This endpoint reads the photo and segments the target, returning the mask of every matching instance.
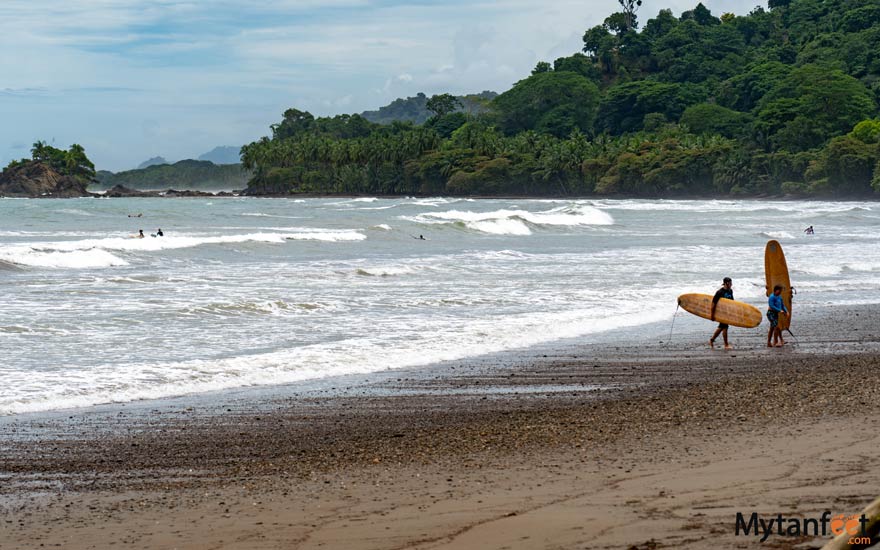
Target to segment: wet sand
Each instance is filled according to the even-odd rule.
[[[669,343],[655,340],[596,344],[578,343],[469,362],[328,381],[311,387],[296,386],[7,418],[0,421],[0,548],[497,548],[812,548],[823,542],[809,537],[772,537],[762,545],[755,536],[734,535],[736,513],[818,518],[824,510],[852,515],[880,494],[880,431],[876,430],[880,401],[880,307],[866,306],[803,312],[797,344],[781,349],[763,348],[764,332],[731,329],[735,351],[709,351],[703,343],[712,326],[691,323]]]

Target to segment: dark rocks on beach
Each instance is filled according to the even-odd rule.
[[[216,195],[209,192],[193,190],[179,190],[169,189],[158,194],[165,197],[211,197]]]
[[[117,185],[107,190],[104,194],[105,197],[119,198],[126,197],[140,197],[157,196],[157,192],[147,192],[129,188],[121,185]]]
[[[86,185],[73,177],[62,175],[48,164],[40,161],[30,161],[7,169],[0,173],[0,196],[6,197],[55,198],[69,198],[94,196],[86,190]]]
[[[126,187],[121,185],[116,185],[105,192],[104,196],[113,198],[146,197],[167,197],[171,198],[180,197],[212,197],[217,195],[209,192],[193,190],[180,190],[170,189],[163,191],[143,191]]]

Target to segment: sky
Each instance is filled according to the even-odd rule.
[[[98,169],[117,171],[133,168],[150,157],[161,156],[170,161],[197,157],[219,145],[239,146],[269,134],[269,125],[280,121],[283,110],[293,107],[324,116],[373,110],[397,98],[416,94],[502,92],[527,75],[536,64],[580,51],[583,32],[620,8],[616,0],[473,0],[259,0],[0,0],[0,168],[11,160],[30,156],[31,144],[40,139],[65,150],[73,143],[81,144]],[[695,6],[699,0],[645,0],[637,15],[642,23],[667,7],[677,14]],[[756,0],[702,0],[716,17],[728,11],[742,16],[765,2]]]

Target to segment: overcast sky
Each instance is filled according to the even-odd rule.
[[[320,115],[361,112],[416,93],[503,91],[528,74],[537,62],[580,51],[582,33],[620,7],[615,0],[556,0],[542,4],[533,0],[410,0],[133,0],[0,0],[0,168],[14,158],[28,157],[31,144],[39,138],[61,148],[80,142],[99,169],[121,171],[159,154],[170,161],[196,157],[219,145],[241,145],[263,136],[286,108],[295,107]],[[677,14],[696,5],[697,0],[645,0],[638,14],[642,23],[667,7]],[[741,15],[764,3],[756,0],[703,0],[715,16],[729,11]]]

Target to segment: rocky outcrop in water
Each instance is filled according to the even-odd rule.
[[[73,177],[62,175],[48,164],[40,161],[29,161],[6,169],[0,175],[0,197],[59,198],[68,198],[94,196],[86,190],[86,185]]]
[[[145,197],[158,196],[158,192],[142,191],[126,187],[122,185],[117,185],[105,191],[104,196],[108,197],[118,198],[123,197]]]
[[[172,198],[179,197],[202,197],[225,196],[232,196],[232,193],[220,193],[216,194],[204,191],[190,190],[178,190],[170,189],[163,191],[143,191],[126,187],[122,185],[117,185],[105,191],[104,196],[113,198],[128,197],[168,197]]]

